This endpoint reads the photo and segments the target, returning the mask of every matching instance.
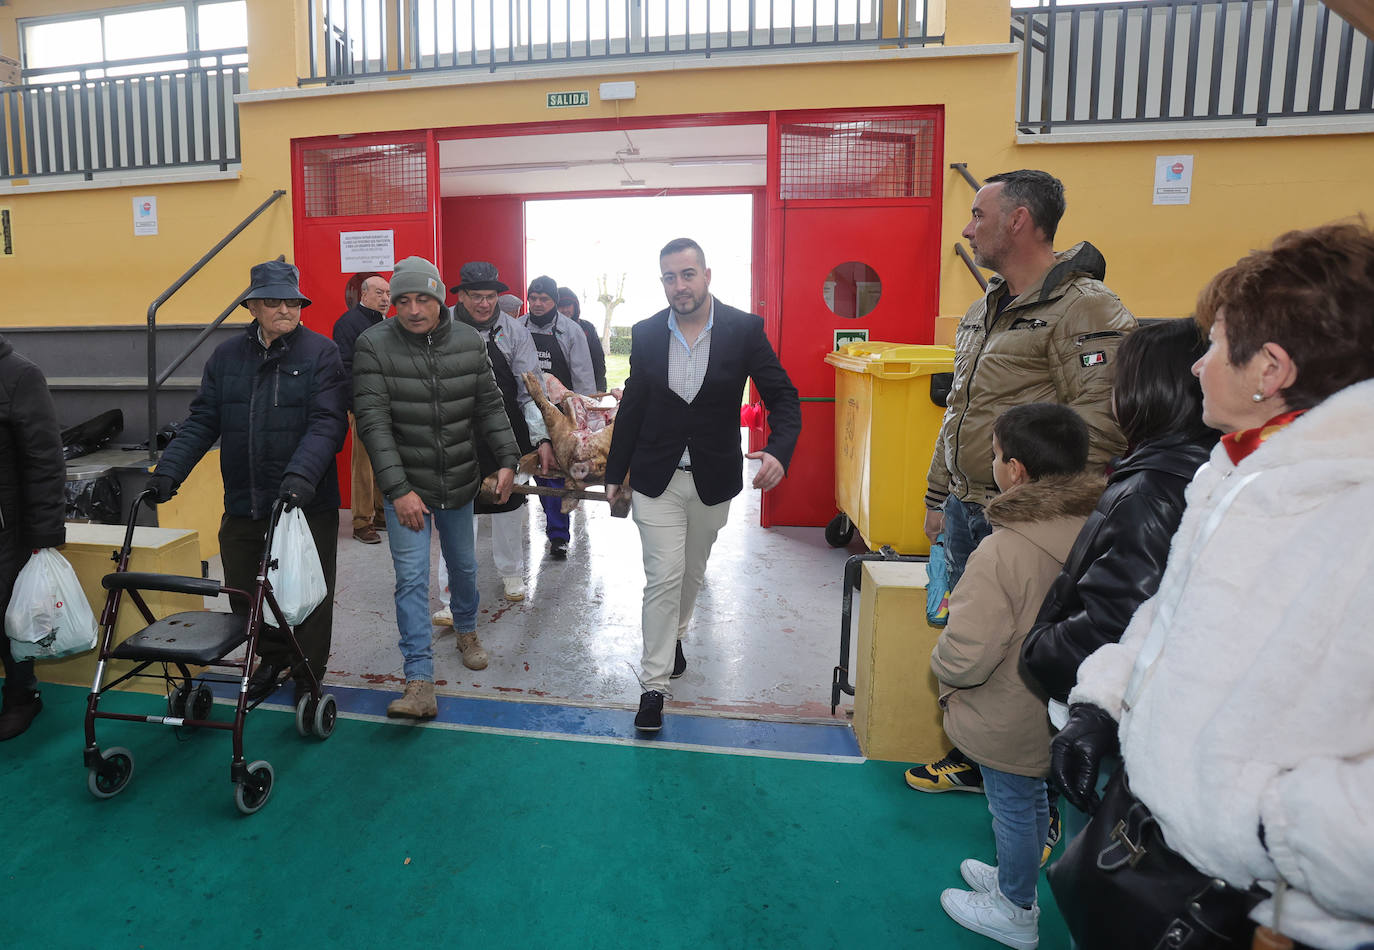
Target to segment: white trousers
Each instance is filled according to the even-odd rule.
[[[667,691],[676,645],[688,626],[713,543],[728,517],[730,501],[708,506],[700,501],[691,473],[678,470],[661,496],[654,498],[633,494],[632,514],[640,532],[646,581],[642,609],[643,648],[642,677],[645,690]]]
[[[523,537],[525,529],[525,511],[529,505],[524,505],[512,511],[473,516],[474,541],[478,536],[482,520],[489,520],[491,525],[493,560],[498,574],[503,577],[512,576],[523,576]],[[449,603],[450,593],[447,581],[447,567],[440,552],[438,574],[441,584],[439,599],[446,607]]]

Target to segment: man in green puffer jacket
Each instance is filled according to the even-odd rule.
[[[396,574],[395,601],[406,684],[403,696],[388,705],[388,717],[431,718],[437,714],[429,603],[430,533],[437,530],[449,574],[454,624],[464,665],[471,669],[485,669],[488,660],[475,631],[478,602],[473,527],[473,504],[480,482],[476,440],[484,440],[497,460],[499,501],[509,498],[519,451],[481,336],[469,326],[455,322],[443,304],[445,285],[434,264],[416,256],[398,262],[390,284],[397,317],[369,328],[357,340],[353,363],[356,428],[371,458],[378,485],[384,495],[388,538]]]

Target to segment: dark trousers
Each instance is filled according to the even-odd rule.
[[[0,554],[0,619],[8,607],[15,582],[21,569],[27,562],[30,552],[20,544],[17,531],[0,533],[0,543],[6,547]],[[9,639],[0,628],[0,660],[3,664],[6,689],[16,692],[34,687],[37,683],[33,660],[16,661],[13,656]]]
[[[539,497],[546,516],[546,536],[551,540],[561,540],[567,542],[570,538],[570,515],[561,510],[563,498],[545,495]],[[535,475],[535,484],[546,487],[564,488],[566,483],[563,478],[543,478]]]
[[[327,587],[326,599],[294,630],[297,640],[316,677],[323,679],[330,653],[339,523],[338,511],[328,510],[307,514],[307,520],[322,566]],[[257,573],[270,520],[233,517],[226,514],[221,521],[219,541],[226,586],[252,593],[255,589]],[[284,635],[276,627],[264,626],[259,640],[258,653],[265,662],[278,666],[292,666],[294,658]],[[249,601],[231,595],[231,606],[235,612],[246,615],[250,606]],[[264,620],[271,621],[271,611],[264,606]]]

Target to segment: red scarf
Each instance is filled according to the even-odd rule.
[[[1285,428],[1307,410],[1293,410],[1273,417],[1262,426],[1241,430],[1223,435],[1220,440],[1233,464],[1238,464],[1275,434]]]

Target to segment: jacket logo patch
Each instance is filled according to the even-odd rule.
[[[1105,364],[1107,360],[1106,355],[1104,351],[1096,351],[1094,352],[1082,354],[1080,358],[1082,366],[1086,368]]]

